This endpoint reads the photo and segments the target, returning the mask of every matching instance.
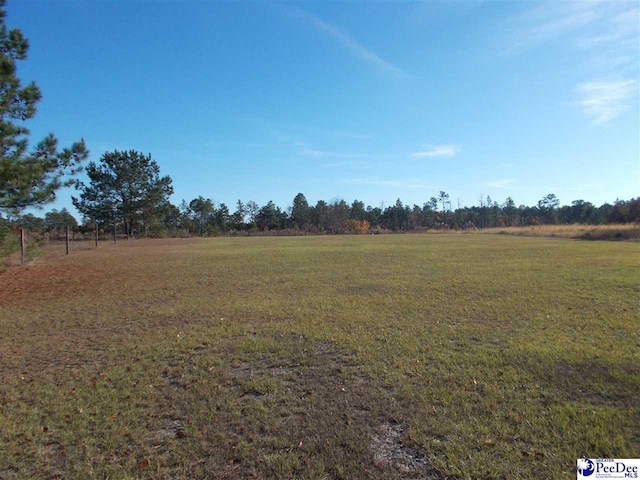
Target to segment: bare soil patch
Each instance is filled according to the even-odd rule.
[[[91,268],[87,265],[67,263],[65,264],[39,264],[20,267],[12,267],[4,271],[0,271],[0,303],[7,305],[14,304],[21,304],[28,300],[40,302],[53,301],[73,294],[79,290],[85,289],[88,284],[95,284],[100,278],[102,272],[97,268]]]

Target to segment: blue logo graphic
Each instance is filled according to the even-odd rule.
[[[579,460],[578,461],[578,471],[581,475],[585,477],[589,476],[593,474],[595,470],[595,466],[593,462],[589,459],[581,459]]]

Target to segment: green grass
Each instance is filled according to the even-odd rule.
[[[35,478],[189,478],[301,478],[305,479],[412,478],[575,478],[576,459],[582,456],[632,458],[640,453],[640,287],[639,244],[491,235],[358,236],[354,237],[234,238],[122,242],[0,274],[0,312],[0,479]]]

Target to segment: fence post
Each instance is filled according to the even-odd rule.
[[[21,251],[20,257],[20,261],[21,265],[24,265],[25,251],[25,231],[22,227],[20,230],[20,253]]]
[[[98,239],[99,233],[97,221],[94,221],[95,225],[95,247],[98,248]]]
[[[66,255],[69,255],[69,225],[65,226],[65,241],[66,251]]]

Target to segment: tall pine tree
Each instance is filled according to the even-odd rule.
[[[62,186],[68,186],[74,182],[67,177],[78,172],[88,153],[83,140],[59,151],[57,141],[53,134],[48,134],[30,153],[28,142],[29,130],[24,126],[24,122],[36,114],[36,105],[41,98],[40,90],[34,82],[24,87],[16,74],[16,61],[26,60],[29,42],[18,29],[8,30],[5,24],[5,0],[0,0],[0,208],[16,212],[28,206],[45,204],[54,200],[56,191]]]

